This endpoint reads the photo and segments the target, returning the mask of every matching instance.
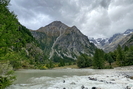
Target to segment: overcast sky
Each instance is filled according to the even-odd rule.
[[[123,32],[127,29],[133,29],[133,0],[11,0],[10,10],[12,11],[16,14],[18,19],[20,23],[28,28],[33,30],[37,30],[38,28],[43,27],[53,21],[60,21],[67,25],[71,27],[72,26],[74,25],[78,27],[78,28],[81,32],[89,37],[96,37],[94,38],[102,37],[106,38],[112,36],[114,33]]]

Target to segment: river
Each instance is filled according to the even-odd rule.
[[[85,69],[60,69],[42,70],[20,70],[15,72],[17,79],[14,83],[14,84],[6,88],[7,89],[82,89],[84,86],[84,89],[92,89],[92,87],[95,87],[103,89],[125,89],[126,86],[132,86],[133,84],[133,80],[130,79],[125,77],[125,73],[132,74],[133,74],[133,70],[127,69],[121,69],[117,68],[119,69],[103,70]]]

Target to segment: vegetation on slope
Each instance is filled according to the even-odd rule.
[[[106,53],[102,50],[101,49],[97,49],[96,48],[95,53],[93,57],[89,57],[88,55],[88,59],[86,56],[86,58],[80,57],[82,56],[78,57],[77,64],[77,66],[80,68],[90,67],[92,65],[84,66],[89,63],[92,64],[93,68],[100,69],[108,68],[112,68],[118,66],[128,66],[133,65],[133,54],[132,56],[133,52],[133,46],[127,47],[129,46],[125,46],[123,49],[119,44],[116,50],[112,52]],[[91,61],[83,61],[85,60],[89,60]],[[92,60],[90,60],[91,58]]]
[[[13,75],[11,78],[11,74],[7,74],[11,71],[12,71],[11,67],[13,67],[13,71],[14,70],[21,68],[36,68],[39,64],[44,62],[44,58],[42,50],[39,48],[38,44],[28,29],[20,24],[17,19],[13,12],[10,12],[8,9],[8,7],[10,0],[0,0],[0,61],[1,67],[4,69],[0,69],[0,89],[4,89],[4,88],[12,83]],[[8,67],[7,68],[7,69],[4,68]],[[9,69],[11,70],[8,70]]]

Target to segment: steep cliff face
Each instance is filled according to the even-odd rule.
[[[83,35],[78,29],[76,26],[70,27],[66,26],[66,25],[59,21],[55,21],[50,24],[37,30],[38,31],[31,31],[32,35],[36,38],[41,45],[41,47],[47,55],[49,59],[54,59],[54,60],[58,58],[63,58],[61,59],[67,58],[74,59],[82,53],[86,54],[91,55],[94,53],[94,49],[97,48],[93,45],[95,44],[90,43],[87,37],[88,36]]]

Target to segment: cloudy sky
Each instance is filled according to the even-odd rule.
[[[94,38],[102,37],[106,38],[112,36],[114,33],[123,32],[127,29],[133,29],[133,0],[11,0],[10,10],[14,12],[19,20],[19,22],[25,26],[30,29],[37,30],[38,28],[43,27],[53,21],[60,21],[67,25],[71,27],[72,26],[74,25],[78,27],[81,32],[89,37],[96,37]]]

